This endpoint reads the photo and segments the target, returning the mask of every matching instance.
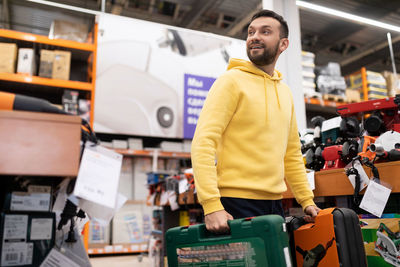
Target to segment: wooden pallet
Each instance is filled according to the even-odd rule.
[[[324,94],[323,97],[324,100],[326,100],[338,102],[346,102],[346,97],[338,95],[328,94]]]

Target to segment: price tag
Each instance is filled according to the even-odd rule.
[[[315,188],[315,172],[313,171],[309,171],[311,172],[307,172],[307,178],[310,185],[311,190],[314,190]]]
[[[40,266],[41,267],[78,267],[80,266],[71,260],[66,256],[64,254],[53,248],[47,256]]]
[[[356,170],[357,170],[359,175],[360,175],[360,191],[361,191],[369,184],[370,180],[364,169],[359,161],[356,160],[353,165]],[[352,175],[354,174],[350,175],[349,174],[348,178],[353,187],[354,189],[355,187],[355,179],[356,175]],[[350,162],[345,168],[346,170],[352,167],[352,165]]]
[[[391,192],[391,189],[388,188],[371,180],[368,186],[360,205],[360,209],[361,208],[365,210],[378,217],[381,217],[382,214],[387,202]]]
[[[179,182],[179,192],[180,194],[186,192],[188,189],[188,182],[186,178],[185,179],[181,179]]]
[[[116,204],[119,180],[122,162],[122,155],[100,146],[94,146],[90,143],[87,143],[82,158],[74,191],[74,195],[110,208],[114,208]]]
[[[168,199],[170,206],[171,210],[173,211],[179,209],[179,206],[177,202],[177,197],[175,192],[173,191],[168,191],[169,193]]]
[[[167,205],[168,201],[169,194],[168,191],[163,191],[161,194],[160,201],[160,205],[163,206]]]

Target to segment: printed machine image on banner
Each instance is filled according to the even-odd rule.
[[[178,28],[109,14],[101,14],[99,20],[96,87],[94,118],[94,128],[95,132],[146,136],[180,138],[192,139],[199,114],[208,91],[214,82],[226,69],[230,57],[247,59],[244,41],[206,33]]]

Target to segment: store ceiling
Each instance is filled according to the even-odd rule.
[[[362,66],[374,71],[392,70],[386,34],[386,30],[347,21],[308,10],[300,9],[301,33],[303,50],[314,52],[316,56],[316,65],[323,65],[330,61],[340,62],[342,69],[342,73],[346,74],[356,71]],[[261,7],[261,0],[106,0],[106,12],[146,20],[203,31],[216,33],[242,39],[246,38],[247,23],[251,14]],[[90,20],[92,16],[68,12],[62,12],[58,9],[43,6],[39,4],[17,0],[2,0],[2,7],[8,2],[8,15],[3,8],[1,15],[1,21],[3,25],[9,24],[11,28],[28,31],[29,26],[32,32],[47,34],[52,20],[61,16],[66,19],[70,16],[78,16],[81,21]],[[357,15],[400,26],[400,0],[306,0],[310,2]],[[51,2],[56,2],[88,9],[100,10],[101,0],[58,0]],[[397,69],[400,70],[400,34],[392,32],[392,37]]]

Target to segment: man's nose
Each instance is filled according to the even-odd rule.
[[[248,39],[252,41],[256,41],[260,40],[260,34],[259,36],[258,32],[255,32],[254,34],[248,37]]]

